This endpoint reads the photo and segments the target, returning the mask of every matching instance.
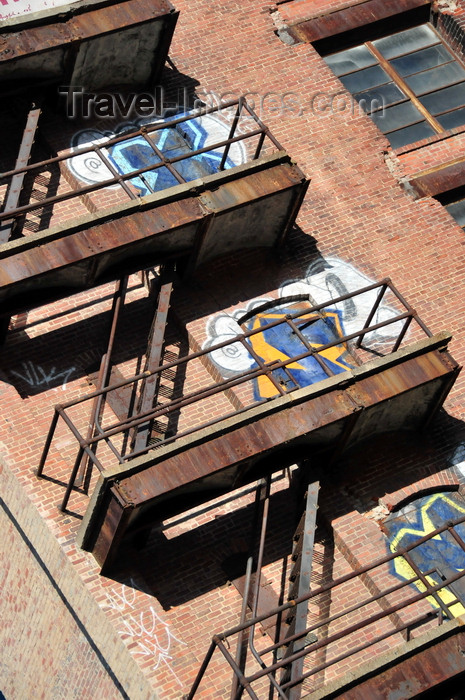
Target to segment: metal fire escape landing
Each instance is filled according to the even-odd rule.
[[[80,530],[79,544],[92,552],[102,568],[107,568],[118,555],[119,545],[127,530],[134,526],[145,527],[253,481],[310,455],[334,461],[343,449],[369,435],[389,430],[421,428],[427,424],[443,402],[460,369],[447,352],[450,335],[442,332],[434,337],[388,279],[317,306],[298,305],[298,310],[229,340],[183,357],[94,392],[86,397],[57,406],[38,470],[39,476],[43,473],[58,420],[63,419],[76,438],[79,447],[61,508],[66,509],[84,456],[100,471],[99,481],[92,496]],[[125,386],[137,386],[154,378],[183,371],[186,376],[192,363],[210,363],[209,355],[216,350],[236,343],[245,346],[256,362],[249,370],[219,381],[211,379],[188,393],[180,386],[173,399],[155,394],[153,407],[143,412],[132,412],[117,421],[112,413],[84,438],[72,419],[74,407],[82,417],[82,403],[102,401]],[[334,334],[326,344],[311,344],[304,335],[306,327],[330,317],[330,311],[344,300],[378,290],[372,309],[358,330],[348,334]],[[285,360],[263,361],[254,349],[254,340],[260,333],[286,326],[300,341],[300,352]],[[148,442],[137,448],[132,440],[141,427],[171,414],[181,418],[181,426],[175,433],[162,436],[154,446]],[[317,382],[302,386],[284,381],[282,373],[309,360],[317,370]],[[395,296],[399,311],[386,320],[374,323],[373,318],[387,291]],[[235,409],[228,398],[219,409],[217,399],[249,387],[249,400]],[[336,350],[339,357],[344,352],[353,361],[334,375],[327,357]],[[256,398],[252,388],[257,381],[267,381],[268,398]],[[398,329],[390,341],[373,339],[375,332],[388,327]],[[410,327],[414,338],[422,338],[405,346],[406,331]],[[200,423],[190,418],[200,412],[210,417]]]
[[[25,175],[33,176],[50,167],[67,168],[72,159],[92,154],[103,163],[108,176],[101,181],[82,186],[70,185],[61,193],[0,211],[0,226],[7,222],[15,221],[18,237],[0,246],[0,294],[1,316],[7,319],[12,315],[138,271],[143,268],[181,259],[188,272],[211,259],[245,248],[278,247],[283,243],[295,220],[309,182],[243,98],[212,108],[200,109],[173,119],[148,125],[100,143],[66,151],[44,161],[24,164],[0,175],[0,179],[7,183]],[[116,187],[124,202],[105,209],[98,206],[96,212],[26,236],[20,227],[24,216],[30,212],[52,207],[54,212],[84,195],[93,196],[108,187]],[[158,134],[169,129],[178,134],[193,121],[211,115],[222,120],[230,127],[226,137],[200,148],[193,148],[174,156],[164,154],[157,145]],[[128,166],[127,172],[119,172],[110,152],[113,147],[130,149],[136,141],[143,141],[148,163],[141,167]],[[201,161],[207,154],[216,159],[214,170],[191,176],[189,166]],[[236,165],[228,159],[233,144],[241,144],[247,161]],[[166,189],[150,186],[161,172],[160,179],[170,181]],[[142,176],[147,190],[143,197],[138,189]]]
[[[453,572],[435,585],[425,576],[433,571],[413,572],[411,578],[393,583],[378,593],[354,600],[352,605],[342,606],[338,612],[306,617],[298,632],[267,645],[261,644],[257,654],[256,643],[261,635],[260,626],[267,627],[268,620],[281,619],[328,596],[335,600],[346,594],[348,584],[364,576],[375,576],[403,558],[410,560],[415,549],[444,533],[448,533],[465,554],[465,543],[460,534],[465,518],[461,517],[430,532],[409,545],[360,568],[296,597],[287,602],[223,632],[215,634],[190,691],[183,700],[193,700],[199,691],[208,687],[210,664],[213,656],[221,654],[231,669],[233,678],[231,698],[238,699],[244,696],[257,700],[264,697],[286,699],[296,697],[311,700],[385,700],[389,697],[404,700],[422,696],[423,692],[437,690],[436,698],[452,697],[440,686],[454,678],[458,679],[457,690],[463,692],[463,676],[465,672],[465,633],[462,618],[455,620],[449,610],[458,600],[451,592],[454,584],[464,580],[465,570]],[[331,682],[313,684],[319,674],[351,657],[355,660],[353,670]],[[362,665],[357,655],[383,641],[397,636],[398,641],[389,652],[375,654],[372,662]],[[450,600],[444,611],[438,604],[434,609],[429,601],[446,596]],[[423,628],[429,632],[405,643],[410,631]],[[397,614],[397,623],[380,627],[380,623],[387,621]],[[293,677],[287,670],[290,664],[297,670]],[[292,654],[288,652],[290,641],[293,645]],[[355,623],[351,617],[354,613],[358,617]],[[241,655],[235,651],[241,647]]]

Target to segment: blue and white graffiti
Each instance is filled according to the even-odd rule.
[[[285,283],[279,290],[280,299],[299,294],[307,296],[309,300],[302,310],[338,297],[371,284],[371,280],[349,264],[334,258],[329,258],[309,267],[305,278]],[[315,348],[331,343],[344,335],[361,329],[377,297],[376,289],[325,308],[324,317],[311,313],[301,316],[301,331],[310,345]],[[262,298],[251,301],[246,309],[238,309],[230,315],[220,313],[207,321],[207,341],[203,347],[207,348],[241,334],[246,330],[255,330],[298,310],[300,305],[286,306],[280,305],[277,298],[275,308],[264,311],[257,310],[270,298]],[[285,361],[306,351],[303,345],[285,323],[252,336],[250,340],[251,349],[264,362]],[[287,365],[288,373],[280,369],[273,372],[280,384],[290,389],[315,383],[329,376],[313,356]],[[258,366],[253,356],[242,343],[235,342],[211,352],[210,356],[225,378]],[[319,353],[324,364],[335,374],[342,372],[354,366],[354,362],[347,351],[346,345],[341,343]],[[276,395],[276,387],[265,377],[260,377],[256,380],[254,390],[256,400]],[[400,330],[398,322],[367,335],[367,342],[395,338]],[[396,316],[395,310],[386,304],[380,304],[373,324]],[[244,324],[237,323],[245,314],[251,318]],[[258,314],[251,314],[256,307]]]
[[[437,493],[420,498],[410,503],[396,514],[385,521],[384,528],[389,540],[390,550],[394,552],[411,544],[449,522],[465,515],[465,503],[457,493]],[[435,585],[457,573],[465,570],[465,552],[449,532],[445,532],[435,536],[411,550],[410,555],[415,564],[425,575],[430,585]],[[465,608],[461,601],[465,602],[465,579],[460,579],[447,588],[439,591],[438,596],[449,609],[449,617],[465,614]],[[399,578],[407,580],[415,576],[413,569],[402,556],[393,560],[393,573]],[[456,533],[465,541],[465,523],[455,526]],[[421,581],[414,584],[419,591],[427,590]],[[438,600],[433,597],[428,597],[434,608],[439,606]]]
[[[191,181],[217,172],[223,155],[223,148],[188,157],[191,152],[219,142],[229,137],[229,125],[218,117],[213,115],[207,115],[152,132],[147,137],[166,158],[175,158],[187,154],[188,158],[175,162],[174,167],[184,180]],[[76,133],[71,144],[73,150],[94,144],[100,147],[104,155],[119,174],[124,174],[159,163],[160,159],[145,136],[137,136],[105,148],[105,144],[110,138],[132,132],[142,125],[142,121],[122,124],[113,132],[90,129]],[[72,157],[69,162],[69,168],[78,179],[90,184],[103,182],[114,177],[110,170],[97,153],[92,152]],[[179,181],[165,166],[142,174],[129,180],[140,197],[177,185]],[[235,142],[231,147],[224,168],[230,168],[246,161],[246,152],[242,142]],[[158,120],[158,122],[168,124],[169,120]]]

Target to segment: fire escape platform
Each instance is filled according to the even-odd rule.
[[[333,460],[341,451],[375,433],[424,427],[443,403],[460,369],[446,351],[451,336],[445,332],[410,345],[387,356],[368,361],[361,366],[263,403],[236,416],[132,460],[128,464],[103,471],[90,502],[80,530],[79,541],[82,547],[92,552],[102,568],[114,560],[120,542],[128,528],[137,522],[138,527],[158,522],[285,467],[303,458],[322,457]]]
[[[0,302],[3,314],[12,315],[60,298],[168,260],[183,258],[192,268],[210,259],[242,248],[275,246],[281,243],[292,225],[309,183],[303,174],[286,153],[280,152],[142,197],[138,197],[126,203],[75,219],[72,223],[58,226],[0,245]]]
[[[394,650],[376,656],[373,660],[335,681],[325,684],[324,688],[312,691],[309,695],[302,695],[302,700],[327,700],[340,698],[346,700],[388,700],[394,697],[398,700],[408,700],[421,694],[436,689],[437,697],[452,697],[452,693],[440,688],[441,684],[465,675],[465,616],[461,617],[448,621],[418,638],[407,642]],[[458,688],[463,688],[463,679],[458,681]]]
[[[12,17],[3,21],[1,30],[0,81],[3,90],[17,90],[33,83],[33,90],[43,85],[58,84],[76,88],[97,89],[113,84],[144,85],[152,84],[158,79],[166,59],[178,15],[169,0],[153,0],[149,3],[139,0],[125,0],[118,2],[90,2],[66,5],[42,11]],[[154,56],[153,60],[134,60],[136,55]]]

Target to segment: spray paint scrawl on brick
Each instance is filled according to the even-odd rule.
[[[207,115],[169,127],[169,120],[140,120],[120,124],[113,132],[91,129],[80,131],[74,135],[71,146],[74,150],[94,144],[100,146],[104,156],[118,173],[124,174],[159,163],[160,159],[145,137],[138,135],[105,148],[105,144],[110,138],[134,131],[151,123],[166,123],[167,127],[151,133],[147,136],[167,158],[175,158],[183,155],[188,157],[175,163],[176,170],[187,182],[218,172],[222,157],[223,149],[213,150],[198,155],[188,156],[194,151],[229,138],[229,125],[219,117],[212,115]],[[74,156],[69,162],[70,171],[80,180],[90,184],[99,183],[114,177],[110,170],[96,153],[92,152]],[[180,184],[175,176],[164,166],[128,180],[140,197]],[[246,151],[242,142],[232,144],[225,165],[226,170],[247,161]]]
[[[136,586],[131,579],[130,586],[122,585],[120,593],[114,590],[106,593],[107,598],[106,607],[121,614],[122,620],[122,627],[119,631],[121,635],[126,635],[138,646],[131,652],[138,656],[148,657],[153,660],[152,670],[157,670],[162,665],[166,666],[181,688],[182,683],[170,663],[173,659],[173,647],[175,643],[187,646],[185,642],[177,638],[172,632],[169,625],[159,615],[152,606],[140,612],[136,611]]]
[[[74,366],[64,371],[57,371],[56,367],[52,367],[48,370],[44,370],[40,365],[36,365],[30,360],[22,363],[22,372],[11,370],[12,374],[33,388],[40,388],[42,387],[49,388],[61,380],[62,390],[66,390],[67,383],[76,368]]]
[[[389,540],[389,549],[393,552],[413,544],[421,538],[450,522],[463,517],[465,513],[465,503],[459,494],[452,492],[431,494],[414,500],[384,521],[383,528]],[[431,586],[435,586],[465,569],[465,552],[451,534],[446,530],[411,550],[410,557]],[[465,579],[461,578],[427,599],[437,609],[442,603],[447,610],[449,619],[465,614]],[[415,572],[404,557],[398,557],[391,562],[392,573],[400,579],[409,580],[415,577]],[[465,524],[461,523],[453,528],[461,539],[465,541]],[[418,590],[423,592],[427,589],[422,582],[418,580],[413,585]]]
[[[264,362],[285,361],[304,352],[305,347],[288,325],[284,324],[270,329],[264,328],[270,322],[285,318],[286,314],[303,310],[300,329],[307,342],[315,349],[361,329],[377,297],[376,289],[327,307],[323,315],[312,312],[305,314],[305,308],[326,302],[369,285],[372,281],[351,265],[336,258],[324,259],[324,269],[321,260],[310,266],[304,279],[289,281],[280,288],[276,306],[271,309],[260,309],[270,298],[253,299],[245,309],[238,309],[232,315],[220,314],[213,317],[207,322],[207,338],[204,349],[225,341],[249,330],[256,330],[264,326],[263,332],[250,337],[251,350]],[[287,372],[282,369],[273,370],[273,376],[286,390],[309,385],[326,378],[329,374],[314,357],[308,357],[287,365]],[[242,343],[236,342],[211,352],[210,356],[225,378],[258,366],[256,360]],[[345,344],[341,343],[321,352],[323,362],[334,375],[355,366]],[[255,379],[254,392],[256,400],[269,398],[278,394],[275,386],[266,376]],[[366,343],[398,337],[400,326],[395,323],[366,335]],[[395,317],[396,311],[386,304],[380,304],[372,324]],[[280,299],[296,295],[306,295],[310,301],[291,305],[279,303]],[[239,321],[245,316],[248,320],[240,325]]]

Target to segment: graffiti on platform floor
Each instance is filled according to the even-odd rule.
[[[369,285],[371,281],[351,265],[335,258],[329,258],[310,266],[304,279],[287,282],[280,288],[276,306],[263,310],[259,309],[271,298],[253,299],[246,308],[236,310],[232,315],[220,314],[210,318],[207,324],[207,338],[204,349],[225,341],[250,330],[256,330],[297,311],[312,307]],[[264,362],[284,362],[305,352],[304,344],[286,323],[249,337],[249,349],[242,343],[236,342],[211,352],[210,357],[225,378],[258,367],[257,357]],[[303,314],[298,323],[300,332],[313,349],[333,343],[344,335],[361,329],[377,297],[376,289],[325,308],[324,314],[311,313]],[[271,372],[276,381],[287,390],[312,384],[326,378],[330,373],[337,374],[355,366],[343,342],[320,352],[322,363],[310,356],[287,365],[287,370],[280,368]],[[277,394],[276,386],[266,377],[262,376],[254,381],[254,392],[256,400],[268,398]],[[366,342],[396,337],[400,329],[398,322],[366,335]],[[392,318],[396,315],[395,310],[386,304],[380,304],[372,324]],[[299,294],[308,296],[309,302],[279,303],[280,299]],[[247,315],[248,320],[240,325],[241,318]]]
[[[389,540],[390,551],[394,552],[411,544],[449,522],[465,516],[465,503],[458,493],[452,492],[431,494],[413,501],[385,521],[384,528]],[[465,552],[449,532],[444,531],[410,551],[410,555],[414,563],[426,577],[429,583],[433,586],[465,569]],[[465,613],[465,590],[465,579],[460,579],[437,593],[441,601],[449,608],[449,617],[455,617]],[[399,557],[393,560],[393,573],[401,579],[408,580],[415,576],[415,572],[405,558]],[[459,524],[454,528],[460,538],[465,541],[465,524]],[[441,604],[432,596],[427,598],[436,609]],[[427,588],[418,580],[414,587],[423,592]]]
[[[66,390],[67,383],[76,368],[74,366],[66,370],[58,371],[55,366],[51,367],[48,371],[41,366],[35,364],[31,361],[22,362],[22,372],[11,370],[11,374],[17,377],[24,382],[30,387],[35,389],[42,388],[50,388],[60,382],[62,390]]]
[[[34,13],[56,7],[60,7],[80,1],[78,0],[0,0],[0,20],[4,21],[13,17]]]
[[[171,630],[169,625],[164,621],[151,605],[146,609],[140,611],[136,609],[136,585],[131,581],[130,586],[122,585],[120,592],[114,590],[106,593],[107,598],[106,605],[108,609],[117,611],[122,617],[122,626],[119,630],[120,635],[129,637],[130,642],[136,643],[136,648],[132,650],[133,654],[140,657],[146,657],[152,660],[152,667],[154,671],[163,666],[167,668],[178,684],[182,687],[182,683],[172,666],[173,654],[173,645],[177,643],[187,647],[186,643],[176,637]]]
[[[80,131],[74,135],[71,145],[73,151],[93,144],[99,146],[104,157],[110,163],[109,168],[95,151],[75,156],[68,163],[71,172],[80,180],[88,184],[101,183],[114,177],[111,167],[119,174],[125,175],[139,169],[155,165],[160,162],[160,158],[150,144],[150,140],[166,158],[175,158],[186,154],[188,158],[175,162],[174,167],[184,180],[190,181],[218,172],[223,153],[223,148],[188,157],[191,152],[219,142],[228,138],[230,126],[218,116],[208,115],[170,126],[168,120],[157,120],[167,123],[167,127],[144,136],[139,135],[112,145],[106,148],[105,144],[110,138],[130,132],[150,123],[146,119],[120,124],[113,132],[90,129]],[[140,197],[180,184],[175,176],[165,166],[145,172],[129,180]],[[247,161],[247,156],[243,141],[232,143],[224,168],[230,168]]]
[[[308,294],[315,304],[320,304],[348,293],[352,293],[373,283],[373,280],[349,263],[333,257],[324,258],[323,265],[320,259],[311,264],[307,270],[305,279],[288,282],[280,289],[281,296],[303,293]],[[360,295],[356,296],[334,305],[334,309],[341,311],[345,333],[349,334],[360,330],[375,302],[379,291],[375,289]],[[401,328],[401,324],[396,323],[379,329],[367,335],[366,340],[388,340],[392,338],[396,338]],[[396,315],[396,311],[386,303],[381,303],[372,321],[372,325],[388,320]]]

